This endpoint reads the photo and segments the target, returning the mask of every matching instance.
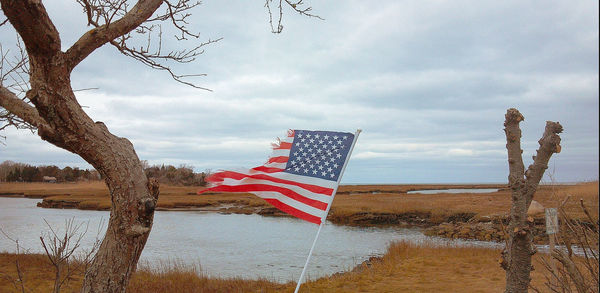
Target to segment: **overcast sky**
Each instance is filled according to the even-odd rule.
[[[598,180],[599,35],[598,1],[586,0],[562,1],[350,1],[310,1],[314,12],[325,20],[300,16],[288,10],[284,11],[283,34],[272,34],[263,1],[228,1],[206,0],[194,10],[189,20],[191,29],[202,34],[196,42],[224,38],[208,47],[193,63],[175,67],[179,73],[202,73],[208,76],[192,79],[195,83],[212,91],[199,90],[174,82],[167,73],[150,69],[122,55],[110,46],[102,47],[77,67],[72,76],[73,89],[97,88],[76,93],[80,103],[92,119],[104,122],[113,133],[131,139],[140,158],[154,164],[193,165],[197,171],[260,166],[270,154],[270,143],[285,135],[287,129],[329,130],[352,132],[363,129],[341,183],[436,183],[507,182],[508,170],[503,123],[506,110],[512,107],[519,109],[526,119],[521,124],[525,166],[531,164],[547,119],[563,124],[562,152],[551,157],[548,172],[559,182]],[[29,131],[10,129],[1,134],[8,137],[0,147],[0,161],[9,160],[38,165],[92,167],[77,156],[51,145]],[[85,16],[75,1],[44,1],[61,34],[64,51],[87,29]],[[5,46],[15,42],[11,26],[0,27],[0,41]],[[183,48],[192,44],[164,40],[164,47]]]

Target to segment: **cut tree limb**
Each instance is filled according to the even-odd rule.
[[[512,108],[507,110],[504,124],[507,143],[506,147],[508,152],[509,174],[508,178],[512,201],[510,213],[509,232],[509,239],[506,247],[503,251],[501,264],[506,271],[506,287],[505,292],[527,292],[530,283],[531,257],[536,252],[532,243],[532,236],[530,232],[533,228],[533,221],[528,221],[527,211],[543,175],[547,168],[550,157],[561,150],[559,133],[564,130],[558,122],[547,121],[545,130],[542,137],[539,141],[540,146],[532,164],[525,172],[522,157],[522,151],[520,142],[521,134],[519,123],[525,119],[517,109]]]

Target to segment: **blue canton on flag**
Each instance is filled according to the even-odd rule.
[[[326,180],[337,181],[339,177],[349,151],[350,151],[354,137],[351,133],[323,131],[294,130],[294,137],[291,148],[289,158],[284,172],[294,174],[324,179]]]

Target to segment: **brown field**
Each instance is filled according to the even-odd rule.
[[[366,193],[362,194],[344,193],[336,195],[331,211],[331,218],[350,218],[354,215],[362,213],[378,213],[401,214],[409,213],[428,214],[432,223],[438,223],[453,215],[474,213],[476,218],[502,216],[507,214],[510,209],[510,190],[505,188],[493,193],[452,194],[448,193],[436,194],[403,194],[382,192],[375,194]],[[571,185],[541,185],[533,198],[546,207],[557,207],[568,194],[572,196],[565,206],[566,211],[574,218],[581,218],[585,216],[579,205],[579,199],[583,199],[585,204],[592,210],[597,219],[598,213],[598,181]],[[403,187],[415,190],[420,189],[471,188],[488,188],[491,186],[473,185],[460,186],[450,185],[436,186],[432,188],[428,185],[408,185]],[[353,190],[355,186],[345,186],[341,190],[348,189]],[[366,188],[361,185],[355,188]],[[379,186],[373,186],[374,190]]]
[[[426,218],[429,223],[436,224],[463,214],[472,214],[476,218],[501,216],[506,215],[510,208],[510,192],[505,185],[459,185],[445,184],[429,185],[422,184],[418,185],[342,185],[334,200],[328,219],[338,224],[365,224],[359,219],[353,222],[354,217],[362,218],[366,215],[383,214],[393,215],[416,214]],[[102,181],[71,184],[31,183],[0,183],[0,194],[20,193],[24,196],[42,198],[55,207],[89,209],[110,209],[110,201],[107,188]],[[160,194],[157,209],[180,209],[197,208],[227,212],[254,213],[270,209],[268,204],[256,196],[249,194],[211,194],[195,195],[201,187],[164,186],[160,186]],[[565,206],[570,215],[575,218],[585,217],[579,206],[579,199],[583,199],[596,218],[598,215],[598,181],[568,185],[541,185],[533,199],[548,207],[556,207],[568,195],[572,196]],[[499,192],[478,194],[406,194],[407,190],[444,189],[445,188],[501,188]]]
[[[457,248],[441,247],[426,243],[420,246],[401,242],[392,244],[383,258],[372,261],[370,266],[362,265],[352,271],[310,281],[302,285],[300,292],[503,292],[505,281],[505,274],[498,264],[499,250],[480,248]],[[130,293],[143,292],[294,292],[295,282],[280,284],[265,280],[253,280],[206,278],[195,269],[179,266],[175,264],[159,270],[155,269],[140,268],[134,275],[128,289]],[[53,271],[44,255],[19,255],[18,259],[22,270],[25,287],[32,292],[48,292],[52,289]],[[15,254],[0,254],[0,292],[20,292],[10,280],[16,278]],[[534,266],[539,269],[532,272],[532,285],[544,292],[545,273],[539,261],[542,256],[537,253],[534,257]],[[81,284],[83,276],[79,272],[63,288],[62,292],[76,292]]]

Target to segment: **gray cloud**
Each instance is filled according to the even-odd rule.
[[[505,182],[507,174],[505,142],[502,123],[507,108],[516,107],[524,114],[523,135],[524,162],[530,164],[546,120],[560,121],[565,128],[562,152],[552,157],[550,167],[559,182],[598,179],[598,2],[582,1],[551,1],[540,4],[518,1],[456,1],[448,2],[426,1],[332,1],[311,3],[324,21],[301,17],[288,12],[284,17],[284,33],[276,36],[270,33],[267,13],[261,5],[244,1],[205,1],[197,8],[191,21],[201,34],[200,41],[224,37],[220,42],[210,45],[194,63],[173,66],[182,73],[208,73],[195,81],[213,92],[201,91],[178,84],[165,73],[151,70],[119,54],[109,46],[101,48],[82,63],[73,73],[74,88],[99,88],[76,93],[91,118],[105,122],[111,131],[132,141],[140,157],[153,163],[192,164],[197,170],[255,166],[263,163],[270,153],[269,144],[289,128],[302,129],[363,130],[343,181],[358,183],[445,182]],[[73,155],[56,148],[23,131],[8,131],[7,146],[0,147],[0,159],[49,164],[86,164]],[[54,1],[58,8],[49,9],[63,37],[63,47],[75,41],[85,30],[85,19],[76,6]],[[0,31],[3,45],[11,40],[5,28]],[[176,48],[184,44],[168,42],[164,45]]]

